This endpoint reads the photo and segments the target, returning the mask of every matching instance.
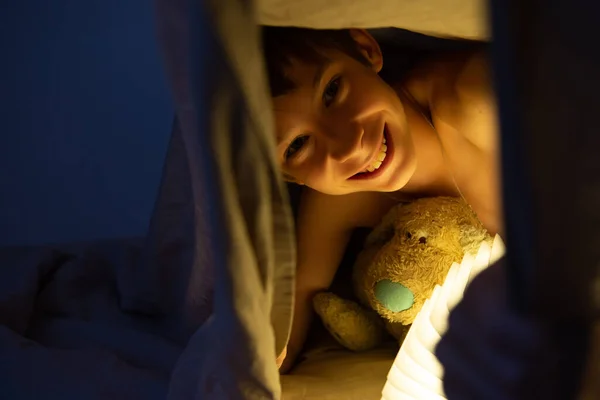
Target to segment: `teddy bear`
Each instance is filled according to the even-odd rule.
[[[460,263],[466,254],[475,255],[483,242],[492,243],[493,239],[464,199],[449,197],[429,197],[398,205],[391,209],[369,235],[353,266],[352,276],[354,291],[359,303],[328,292],[318,293],[313,300],[313,307],[326,328],[341,345],[353,351],[367,350],[380,344],[390,334],[401,342],[424,303],[431,295],[436,285],[441,285],[453,263]]]

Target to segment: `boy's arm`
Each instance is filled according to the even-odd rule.
[[[312,299],[316,293],[327,290],[331,284],[336,273],[353,230],[360,226],[371,226],[379,220],[381,212],[374,211],[375,202],[374,195],[367,193],[360,193],[343,196],[327,196],[306,188],[303,194],[298,216],[297,229],[298,253],[298,264],[296,276],[296,287],[294,313],[291,333],[284,362],[280,370],[284,373],[291,367],[302,348],[313,317]]]

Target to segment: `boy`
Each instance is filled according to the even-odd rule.
[[[465,52],[423,61],[400,80],[384,82],[378,74],[383,66],[383,57],[377,41],[365,30],[321,31],[291,28],[265,28],[263,39],[274,109],[278,153],[285,178],[304,186],[297,219],[298,263],[294,319],[287,351],[278,358],[282,372],[287,371],[300,351],[312,318],[311,300],[314,294],[329,288],[353,229],[360,227],[373,227],[391,207],[406,198],[421,196],[463,196],[492,234],[501,230],[496,107],[485,55],[481,52]]]

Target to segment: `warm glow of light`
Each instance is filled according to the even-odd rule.
[[[449,312],[460,301],[467,286],[479,273],[502,257],[505,252],[505,247],[501,238],[496,236],[491,247],[484,242],[475,256],[469,255],[465,256],[460,264],[453,264],[442,286],[436,286],[431,296],[425,303],[416,318],[404,341],[390,370],[382,394],[382,400],[411,400],[424,399],[441,400],[445,399],[442,382],[443,368],[433,353],[435,348],[447,328]]]

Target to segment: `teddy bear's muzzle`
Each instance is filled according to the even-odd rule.
[[[411,308],[414,303],[414,295],[410,289],[399,283],[387,280],[382,280],[376,283],[374,289],[375,298],[380,302],[383,307],[392,312],[399,312]]]

